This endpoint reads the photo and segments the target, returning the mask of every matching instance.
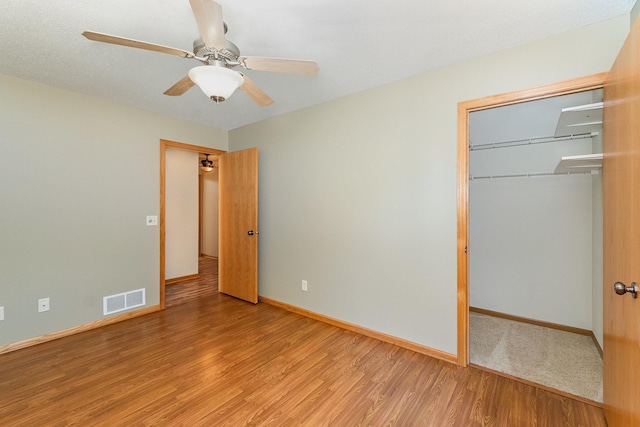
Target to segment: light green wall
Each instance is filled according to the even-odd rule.
[[[226,131],[174,119],[129,107],[7,76],[0,75],[0,303],[5,309],[5,320],[0,322],[0,345],[16,342],[102,319],[102,296],[145,287],[148,307],[159,303],[159,227],[145,227],[145,216],[159,214],[159,139],[165,139],[227,150],[228,141]],[[44,313],[37,313],[37,298],[51,298],[51,311]]]
[[[256,146],[260,149],[260,250],[259,291],[260,295],[454,354],[456,350],[456,246],[457,102],[545,84],[608,70],[629,30],[629,15],[624,16],[394,83],[231,131],[229,135],[230,150]],[[301,292],[300,281],[308,280],[309,292]]]
[[[640,2],[637,2],[637,0],[630,14],[630,20],[632,26],[637,19],[640,14]]]

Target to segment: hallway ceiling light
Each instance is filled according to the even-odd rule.
[[[208,158],[209,154],[205,154],[206,159],[201,160],[201,164],[200,169],[205,172],[209,172],[213,171],[214,168],[213,161],[209,160]]]

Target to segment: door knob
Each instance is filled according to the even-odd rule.
[[[249,236],[251,236],[255,234],[259,234],[259,231],[249,230],[248,233]]]
[[[614,285],[614,290],[618,295],[622,295],[626,293],[631,293],[632,297],[635,299],[637,298],[638,288],[637,284],[634,282],[631,283],[631,286],[628,287],[624,285],[624,284],[620,282],[616,282]]]

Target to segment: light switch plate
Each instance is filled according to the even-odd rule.
[[[157,226],[158,224],[158,217],[156,216],[147,216],[146,219],[146,225],[149,226]]]

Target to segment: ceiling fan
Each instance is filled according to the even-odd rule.
[[[189,0],[191,5],[201,37],[193,42],[193,52],[137,40],[84,30],[83,35],[90,40],[149,50],[183,57],[200,61],[203,65],[192,68],[187,75],[163,93],[167,96],[180,96],[195,85],[199,86],[206,95],[218,104],[230,96],[238,87],[260,106],[267,106],[275,101],[244,74],[233,69],[237,67],[252,70],[280,72],[307,75],[317,75],[319,68],[315,61],[261,57],[242,57],[237,46],[225,38],[227,27],[222,18],[222,6],[214,0]]]

